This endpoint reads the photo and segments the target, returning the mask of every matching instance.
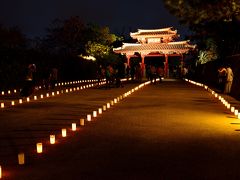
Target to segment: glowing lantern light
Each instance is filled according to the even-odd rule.
[[[1,103],[1,108],[4,108],[4,103]]]
[[[50,144],[55,144],[55,135],[50,135]]]
[[[15,105],[15,101],[11,101],[11,105],[14,106]]]
[[[227,109],[230,109],[230,105],[231,106],[228,102],[227,107]]]
[[[76,123],[72,123],[72,131],[76,131]]]
[[[115,103],[117,103],[117,99],[115,97],[114,102]]]
[[[68,89],[66,89],[66,93],[68,93]]]
[[[238,110],[236,108],[234,112],[235,116],[239,115],[238,114]]]
[[[49,97],[49,93],[46,93],[46,97]]]
[[[2,91],[2,95],[4,95],[4,91]]]
[[[106,105],[103,105],[103,111],[106,111]]]
[[[34,100],[37,100],[37,96],[34,96]]]
[[[102,114],[102,108],[99,108],[98,111],[99,114]]]
[[[83,126],[84,126],[84,119],[80,119],[80,125]]]
[[[240,119],[240,113],[238,113],[238,119]]]
[[[233,113],[235,111],[235,107],[231,107],[231,112]]]
[[[62,137],[66,137],[67,135],[67,130],[66,129],[62,129]]]
[[[57,91],[57,95],[59,95],[59,91]]]
[[[38,143],[36,144],[37,148],[37,153],[42,153],[43,149],[42,143]]]
[[[110,108],[110,103],[107,103],[107,108]]]
[[[0,165],[0,180],[2,177],[2,167]]]
[[[88,114],[87,117],[87,121],[91,121],[91,114]]]
[[[8,90],[8,94],[11,94],[11,92],[12,91]]]
[[[19,99],[19,104],[22,104],[23,102],[23,100],[21,99]]]
[[[18,90],[14,89],[14,93],[18,92],[16,91]]]
[[[28,98],[27,96],[27,102],[31,101],[30,100],[29,96]]]
[[[120,100],[124,99],[123,98],[122,94],[121,96],[120,94]]]
[[[52,96],[56,95],[54,94],[56,93],[52,92]]]
[[[112,106],[114,105],[114,101],[112,101],[110,102]]]
[[[19,153],[18,156],[18,164],[20,165],[24,165],[25,163],[25,157],[24,153]]]
[[[93,117],[97,117],[97,111],[93,111]]]
[[[120,99],[121,98],[117,97],[117,101],[120,101]]]
[[[40,96],[41,100],[43,98],[43,94],[41,94]]]

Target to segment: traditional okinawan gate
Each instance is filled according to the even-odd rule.
[[[130,66],[130,58],[134,56],[135,56],[136,53],[140,54],[141,58],[141,67],[143,72],[145,72],[145,57],[150,57],[163,56],[165,59],[164,68],[165,76],[169,78],[169,65],[168,61],[169,57],[173,56],[177,56],[180,57],[181,65],[182,68],[184,64],[183,65],[184,54],[188,53],[191,50],[195,48],[195,45],[191,45],[190,46],[189,41],[174,41],[180,36],[177,34],[177,30],[173,30],[173,28],[171,27],[167,28],[157,29],[153,29],[147,30],[139,29],[138,32],[132,33],[130,33],[130,35],[133,39],[137,39],[139,41],[136,43],[123,43],[122,47],[112,49],[116,53],[120,53],[127,56],[127,65]]]

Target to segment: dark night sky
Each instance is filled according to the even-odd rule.
[[[146,1],[126,0],[117,1],[111,0],[38,0],[1,0],[0,13],[0,24],[8,27],[11,26],[18,26],[22,29],[23,33],[31,37],[44,35],[46,29],[55,18],[66,19],[72,16],[78,16],[86,22],[96,23],[102,26],[109,26],[112,33],[120,34],[124,31],[128,35],[130,31],[133,32],[139,29],[143,29],[162,28],[172,26],[177,29],[182,36],[188,32],[187,28],[179,25],[178,20],[165,9],[161,0],[150,0]]]

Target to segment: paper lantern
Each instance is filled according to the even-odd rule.
[[[1,108],[4,108],[4,103],[1,103]]]
[[[238,113],[238,119],[240,119],[240,113]]]
[[[233,113],[235,111],[235,107],[231,107],[231,112]]]
[[[16,91],[18,90],[14,89],[14,93],[18,92]]]
[[[239,115],[238,114],[238,110],[236,108],[234,112],[235,116]]]
[[[83,126],[84,126],[84,119],[80,119],[80,125]]]
[[[102,108],[99,108],[98,111],[99,114],[102,114]]]
[[[55,135],[50,135],[50,144],[55,144]]]
[[[56,93],[52,92],[52,96],[56,95],[54,94]]]
[[[76,123],[72,123],[72,131],[76,131]]]
[[[110,102],[112,106],[114,105],[114,101],[112,101]]]
[[[22,104],[23,103],[22,99],[19,99],[19,104]]]
[[[28,103],[30,100],[30,98],[28,96],[26,100],[27,100]]]
[[[24,153],[19,153],[18,156],[18,164],[20,165],[24,165],[25,163],[25,157]]]
[[[62,137],[66,137],[67,135],[67,130],[66,129],[62,129]]]
[[[114,99],[114,103],[117,103],[117,99],[115,97]]]
[[[103,111],[106,111],[106,105],[103,105]]]
[[[93,111],[93,117],[97,117],[97,111]]]
[[[227,107],[227,109],[230,109],[231,106],[228,102]]]
[[[87,117],[87,121],[91,121],[91,114],[88,114]]]
[[[8,90],[8,94],[11,94],[11,92],[12,91]]]
[[[110,103],[107,103],[107,108],[110,108]]]
[[[14,106],[15,105],[15,101],[11,101],[11,105]]]
[[[41,94],[40,96],[41,100],[43,98],[43,94]]]
[[[37,96],[34,96],[34,100],[37,100]]]
[[[59,95],[59,91],[57,91],[57,95]]]
[[[4,91],[2,91],[2,95],[4,95]]]
[[[46,93],[46,97],[49,97],[49,93]]]
[[[42,153],[43,149],[42,143],[38,143],[36,144],[37,148],[37,153]]]
[[[2,167],[0,165],[0,180],[2,177]]]

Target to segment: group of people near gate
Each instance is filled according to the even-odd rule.
[[[232,91],[231,90],[233,79],[234,77],[233,72],[230,66],[231,65],[227,65],[225,66],[221,66],[218,70],[218,80],[219,88],[224,94],[228,94]]]
[[[25,76],[22,88],[20,94],[21,96],[26,97],[30,96],[38,87],[38,85],[41,85],[42,88],[49,89],[49,88],[54,89],[56,82],[57,84],[58,76],[58,69],[54,67],[50,69],[46,68],[41,71],[38,71],[36,65],[34,64],[30,64],[26,67],[25,72]]]
[[[162,82],[162,77],[164,77],[164,67],[162,66],[149,65],[147,66],[146,67],[146,75],[147,79],[151,81],[151,82],[155,84],[156,83],[156,79],[160,78],[159,79],[159,81]]]
[[[123,85],[120,79],[124,77],[124,68],[123,68],[119,65],[114,67],[114,66],[110,64],[105,67],[104,68],[101,64],[98,68],[97,73],[98,84],[100,85],[101,78],[102,79],[106,79],[106,86],[104,86],[108,89],[112,87],[123,87]]]

